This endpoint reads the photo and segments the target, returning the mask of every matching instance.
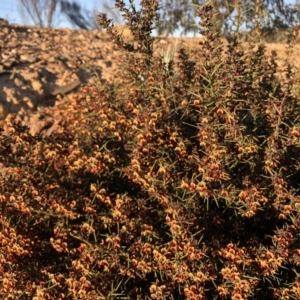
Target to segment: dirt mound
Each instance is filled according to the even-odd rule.
[[[11,25],[3,19],[0,23],[0,45],[1,49],[0,60],[0,119],[4,120],[9,114],[16,113],[25,124],[30,125],[32,134],[39,132],[45,124],[36,124],[38,119],[42,118],[44,107],[55,105],[67,95],[73,94],[80,85],[91,81],[96,76],[100,77],[102,81],[110,80],[118,60],[118,55],[112,44],[108,42],[106,35],[98,31],[82,31],[66,29],[54,29]],[[90,62],[93,66],[93,70],[84,69],[77,66]],[[48,120],[55,123],[49,115]]]
[[[105,33],[96,30],[92,31],[64,29],[41,28],[32,26],[25,26],[13,25],[2,19],[0,23],[0,116],[1,122],[12,114],[16,113],[21,121],[30,127],[32,134],[41,132],[44,128],[49,127],[57,121],[51,116],[44,114],[44,107],[54,106],[61,102],[67,97],[71,97],[76,91],[78,87],[96,79],[103,83],[111,81],[117,69],[120,58],[120,53]],[[124,30],[124,37],[128,37],[128,29]],[[117,30],[123,32],[122,27],[116,27]],[[85,68],[88,64],[92,68]]]

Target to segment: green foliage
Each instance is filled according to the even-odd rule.
[[[298,279],[300,252],[299,237],[299,145],[300,130],[297,77],[288,63],[279,69],[274,52],[268,59],[263,45],[248,44],[247,50],[236,40],[226,49],[217,33],[213,30],[211,6],[205,5],[199,9],[201,33],[205,38],[199,42],[199,49],[179,49],[177,61],[156,53],[151,33],[158,18],[158,2],[142,1],[142,11],[127,10],[123,1],[116,2],[132,32],[134,40],[125,42],[113,29],[105,14],[99,14],[99,23],[110,33],[113,40],[124,54],[124,63],[117,80],[110,85],[96,87],[85,86],[66,112],[66,121],[50,138],[32,137],[24,127],[9,119],[6,124],[7,135],[0,135],[0,158],[5,176],[0,177],[1,225],[1,296],[24,299],[157,299],[268,299],[299,298],[300,293]]]

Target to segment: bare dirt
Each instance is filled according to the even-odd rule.
[[[116,73],[120,66],[120,52],[110,40],[108,34],[97,30],[91,31],[64,29],[53,29],[9,24],[6,20],[0,19],[0,123],[12,114],[17,114],[19,120],[30,128],[31,134],[42,133],[49,136],[58,124],[63,113],[52,115],[46,112],[44,108],[57,106],[77,92],[80,86],[97,81],[104,84],[113,80]],[[165,52],[173,47],[177,39],[178,48],[183,45],[191,48],[197,46],[199,38],[169,38],[159,37],[156,42],[159,51]],[[277,51],[279,61],[283,61],[285,57],[286,45],[282,44],[266,44],[268,55],[273,50]],[[296,45],[292,54],[288,57],[298,71],[300,65],[300,45]],[[118,26],[118,30],[123,31],[125,38],[130,38],[130,32],[126,28]]]

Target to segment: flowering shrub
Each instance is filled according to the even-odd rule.
[[[178,65],[171,59],[166,66],[164,56],[154,56],[153,39],[150,34],[157,17],[158,2],[154,1],[142,1],[142,12],[130,12],[122,1],[116,1],[132,31],[134,41],[125,41],[113,30],[104,14],[99,14],[99,24],[105,27],[124,54],[124,69],[120,71],[119,81],[107,86],[85,86],[71,104],[59,129],[49,137],[31,136],[26,128],[11,119],[6,122],[7,135],[0,135],[0,161],[4,167],[4,176],[0,177],[1,226],[0,239],[0,293],[4,299],[292,299],[299,299],[300,291],[298,274],[300,261],[299,222],[300,201],[299,194],[299,146],[300,126],[298,118],[298,77],[294,76],[288,63],[281,69],[277,67],[275,53],[268,59],[261,44],[256,50],[252,44],[245,50],[237,40],[229,46],[226,52],[217,33],[211,31],[211,8],[208,4],[199,9],[201,33],[204,37],[197,50],[180,49]]]

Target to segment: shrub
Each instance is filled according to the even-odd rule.
[[[287,62],[281,70],[276,64],[276,52],[268,59],[263,45],[248,44],[247,50],[236,40],[225,49],[218,35],[211,30],[211,6],[205,5],[199,9],[201,33],[204,37],[197,50],[180,49],[177,63],[156,53],[151,32],[158,18],[158,2],[142,1],[142,11],[128,10],[122,0],[116,2],[132,32],[135,41],[123,41],[122,36],[115,32],[104,14],[99,14],[99,22],[111,35],[113,40],[124,53],[124,63],[117,80],[111,84],[85,87],[70,105],[60,129],[50,137],[31,136],[26,128],[10,119],[6,124],[8,135],[1,135],[0,150],[5,176],[1,177],[1,280],[0,293],[7,299],[280,299],[298,299],[300,294],[298,277],[300,256],[299,237],[299,158],[298,79]]]

